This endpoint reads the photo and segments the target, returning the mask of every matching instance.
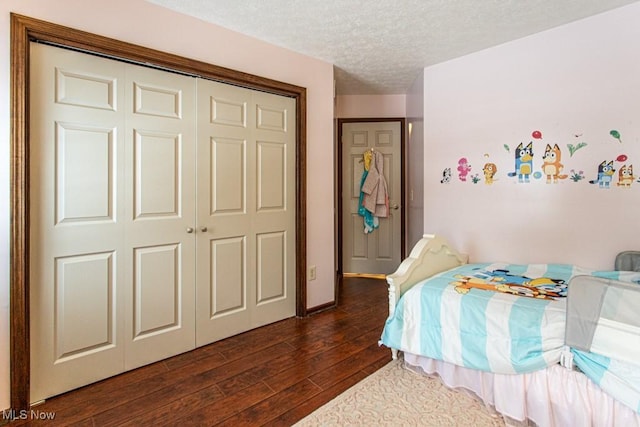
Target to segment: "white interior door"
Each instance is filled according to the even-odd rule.
[[[31,399],[37,401],[246,330],[295,315],[295,188],[295,99],[184,76],[41,44],[32,44],[30,86],[31,213],[30,250]]]
[[[125,370],[131,369],[195,348],[195,244],[196,110],[196,79],[140,66],[126,65],[125,120],[125,215],[123,219],[126,278],[125,283]]]
[[[365,274],[389,274],[396,270],[401,260],[401,229],[402,225],[401,186],[402,171],[401,166],[401,121],[391,121],[389,122],[346,122],[342,124],[342,223],[342,240],[343,244],[342,269],[343,273]],[[382,153],[384,160],[383,174],[387,183],[390,209],[388,218],[379,218],[379,227],[372,232],[365,234],[363,217],[358,214],[358,208],[362,175],[364,170],[363,156],[364,152],[372,149]]]
[[[122,220],[125,205],[119,201],[124,193],[124,115],[118,102],[124,99],[124,69],[121,65],[93,56],[85,58],[76,53],[32,43],[30,85],[31,94],[30,137],[31,164],[30,279],[31,400],[35,401],[120,372],[123,368],[124,342],[124,318],[121,314],[126,290],[122,284],[126,279]]]
[[[31,218],[30,241],[32,258],[30,263],[31,327],[31,399],[36,401],[195,347],[193,310],[194,299],[195,244],[193,235],[184,230],[195,221],[194,189],[195,133],[195,80],[174,74],[168,79],[162,72],[72,51],[33,43],[31,54],[31,139]]]
[[[278,96],[204,80],[198,82],[198,136],[198,171],[209,171],[199,175],[198,189],[197,336],[197,345],[203,345],[268,323],[295,316],[295,100]]]

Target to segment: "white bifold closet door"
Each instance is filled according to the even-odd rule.
[[[295,99],[198,79],[198,171],[206,171],[206,175],[199,172],[198,189],[198,221],[197,274],[198,280],[196,341],[198,346],[295,315]]]
[[[45,45],[32,43],[30,85],[30,195],[31,199],[30,250],[31,398],[34,402],[252,328],[295,315],[295,147],[294,100]]]

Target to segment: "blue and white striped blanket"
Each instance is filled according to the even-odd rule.
[[[518,290],[518,283],[522,284],[524,296],[530,291],[526,280],[519,282],[517,276],[524,276],[534,283],[541,283],[566,297],[566,285],[573,276],[583,274],[595,274],[590,270],[566,264],[540,264],[520,265],[495,263],[491,264],[467,264],[439,274],[416,285],[406,292],[399,301],[393,316],[387,318],[380,342],[387,347],[448,362],[469,368],[504,374],[512,374],[530,372],[558,363],[564,346],[565,320],[566,303],[564,298],[554,298],[544,299],[544,294],[534,298],[480,289],[474,285],[479,282],[481,286],[499,283],[499,275],[508,276],[505,282],[516,283],[509,290]],[[599,275],[614,278],[616,272],[603,272]]]
[[[602,388],[606,392],[621,402],[640,413],[640,366],[614,359],[594,353],[579,351],[581,350],[571,349],[573,356],[573,361],[583,373]]]

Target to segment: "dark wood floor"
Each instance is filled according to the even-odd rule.
[[[391,358],[389,350],[377,344],[388,309],[386,284],[383,280],[351,278],[345,280],[340,289],[338,307],[301,319],[292,318],[254,330],[50,399],[35,408],[45,414],[55,412],[55,421],[46,425],[109,426],[211,425],[289,426],[389,362]],[[37,425],[33,422],[12,425]]]

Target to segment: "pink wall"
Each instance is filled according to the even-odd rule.
[[[409,88],[406,98],[407,130],[407,166],[406,177],[408,213],[406,235],[407,254],[424,233],[424,225],[423,221],[424,213],[424,110],[424,77],[421,73]]]
[[[563,262],[601,269],[612,269],[615,254],[621,250],[640,249],[640,183],[637,178],[640,174],[640,58],[637,51],[640,38],[640,2],[622,8],[425,69],[424,74],[424,165],[425,195],[424,232],[441,234],[476,261],[537,262]],[[585,179],[575,182],[568,178],[557,184],[546,184],[544,177],[524,184],[506,175],[515,169],[514,153],[517,143],[534,141],[534,171],[541,171],[542,155],[547,143],[561,148],[564,173],[584,171]],[[596,178],[598,164],[604,160],[613,160],[617,170],[624,164],[636,166],[636,178],[630,188],[616,187],[617,171],[612,189],[601,189],[587,182]],[[498,166],[497,182],[490,185],[484,184],[483,165],[490,162]],[[457,173],[458,159],[466,157],[473,168],[465,183]],[[441,184],[443,169],[450,167],[453,173],[451,184]],[[589,144],[571,154],[567,145]],[[480,182],[474,185],[469,178],[473,174],[479,174]],[[611,130],[619,131],[622,143],[610,135]],[[534,130],[541,131],[542,139],[533,137]],[[628,157],[625,162],[614,161],[621,155]]]
[[[10,11],[117,39],[269,78],[293,84],[307,88],[307,143],[308,163],[307,214],[308,264],[317,266],[317,279],[309,284],[307,291],[309,308],[334,300],[334,277],[335,273],[333,232],[334,228],[333,205],[334,200],[333,171],[325,166],[333,163],[333,68],[331,64],[286,50],[201,21],[191,17],[180,15],[142,0],[113,0],[106,2],[79,0],[5,0],[0,3],[0,94],[0,164],[0,200],[9,200],[9,78],[10,46],[9,33]],[[0,334],[0,409],[9,407],[9,340],[8,336],[9,264],[9,207],[4,203],[0,209]]]
[[[336,118],[404,118],[406,115],[406,95],[338,95],[336,98]]]

